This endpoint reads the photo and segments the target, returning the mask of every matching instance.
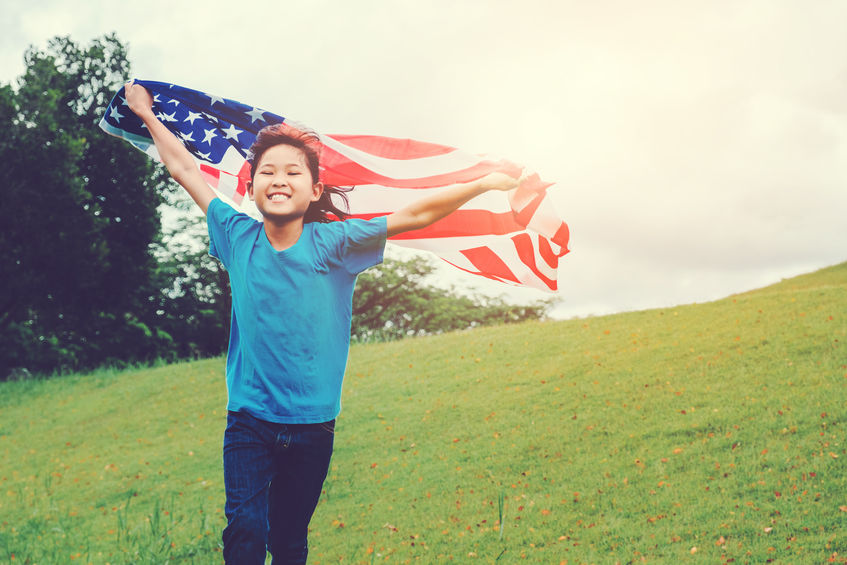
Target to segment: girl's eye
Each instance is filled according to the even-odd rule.
[[[299,175],[302,173],[296,172],[290,172],[288,173],[290,176],[294,176]]]
[[[263,171],[258,174],[266,175],[270,175],[273,174],[269,171]]]

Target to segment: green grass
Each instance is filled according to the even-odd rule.
[[[355,346],[351,352],[331,471],[312,525],[310,563],[498,562],[566,563],[847,563],[847,478],[844,422],[847,415],[847,263],[713,303],[558,322],[530,323],[396,342]],[[220,563],[218,540],[224,521],[220,449],[225,417],[223,359],[120,372],[0,384],[0,563]]]

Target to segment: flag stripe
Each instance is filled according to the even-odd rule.
[[[526,227],[516,223],[512,212],[495,214],[482,210],[464,210],[460,209],[424,228],[417,230],[402,233],[392,237],[391,241],[406,239],[437,238],[491,235],[505,235],[523,231]],[[382,213],[360,214],[352,214],[351,217],[363,219],[367,219],[388,215],[387,211]]]
[[[516,235],[512,239],[519,256],[524,264],[528,267],[538,279],[552,290],[557,290],[557,281],[545,275],[538,267],[535,260],[535,254],[531,236],[526,233]]]
[[[544,260],[549,267],[556,268],[559,256],[563,255],[568,252],[564,249],[558,253],[555,252],[549,242],[546,238],[539,238],[538,245],[539,256]]]
[[[322,164],[328,168],[332,168],[334,162],[348,161],[364,166],[369,170],[386,178],[399,179],[425,178],[447,174],[460,170],[472,168],[480,164],[481,158],[455,149],[449,152],[437,155],[404,159],[390,158],[377,154],[370,153],[342,143],[330,136],[321,136],[321,140],[324,145],[324,149],[321,155]]]
[[[566,223],[562,222],[558,230],[549,240],[562,248],[567,250],[570,234],[568,225]]]
[[[375,184],[398,188],[424,188],[439,187],[476,180],[500,169],[501,164],[491,161],[481,161],[463,169],[436,173],[435,170],[445,170],[440,167],[432,167],[427,164],[409,172],[408,176],[401,176],[402,171],[395,166],[373,169],[368,165],[352,161],[342,154],[332,150],[324,150],[321,155],[323,170],[321,174],[322,181],[327,184],[341,186],[350,186],[364,184]]]
[[[377,156],[389,159],[415,159],[438,156],[456,151],[456,148],[408,139],[391,138],[367,135],[345,135],[333,134],[326,136],[350,147]]]
[[[520,283],[520,281],[512,272],[506,264],[494,251],[487,247],[478,247],[460,251],[474,266],[477,270],[477,274],[485,274],[485,276],[499,280],[504,280],[516,283]]]

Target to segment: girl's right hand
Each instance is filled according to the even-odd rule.
[[[125,96],[127,104],[134,113],[139,116],[146,112],[152,112],[153,99],[148,90],[144,87],[129,80],[125,85]]]
[[[519,178],[515,178],[503,172],[496,171],[488,174],[479,181],[481,187],[487,190],[491,190],[508,191],[517,188],[525,179],[527,174],[525,169],[521,169],[521,174]]]

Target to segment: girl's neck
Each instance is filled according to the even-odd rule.
[[[303,230],[304,223],[302,217],[293,220],[282,222],[272,222],[266,217],[263,222],[264,231],[272,247],[277,251],[282,251],[291,247],[298,241]]]

